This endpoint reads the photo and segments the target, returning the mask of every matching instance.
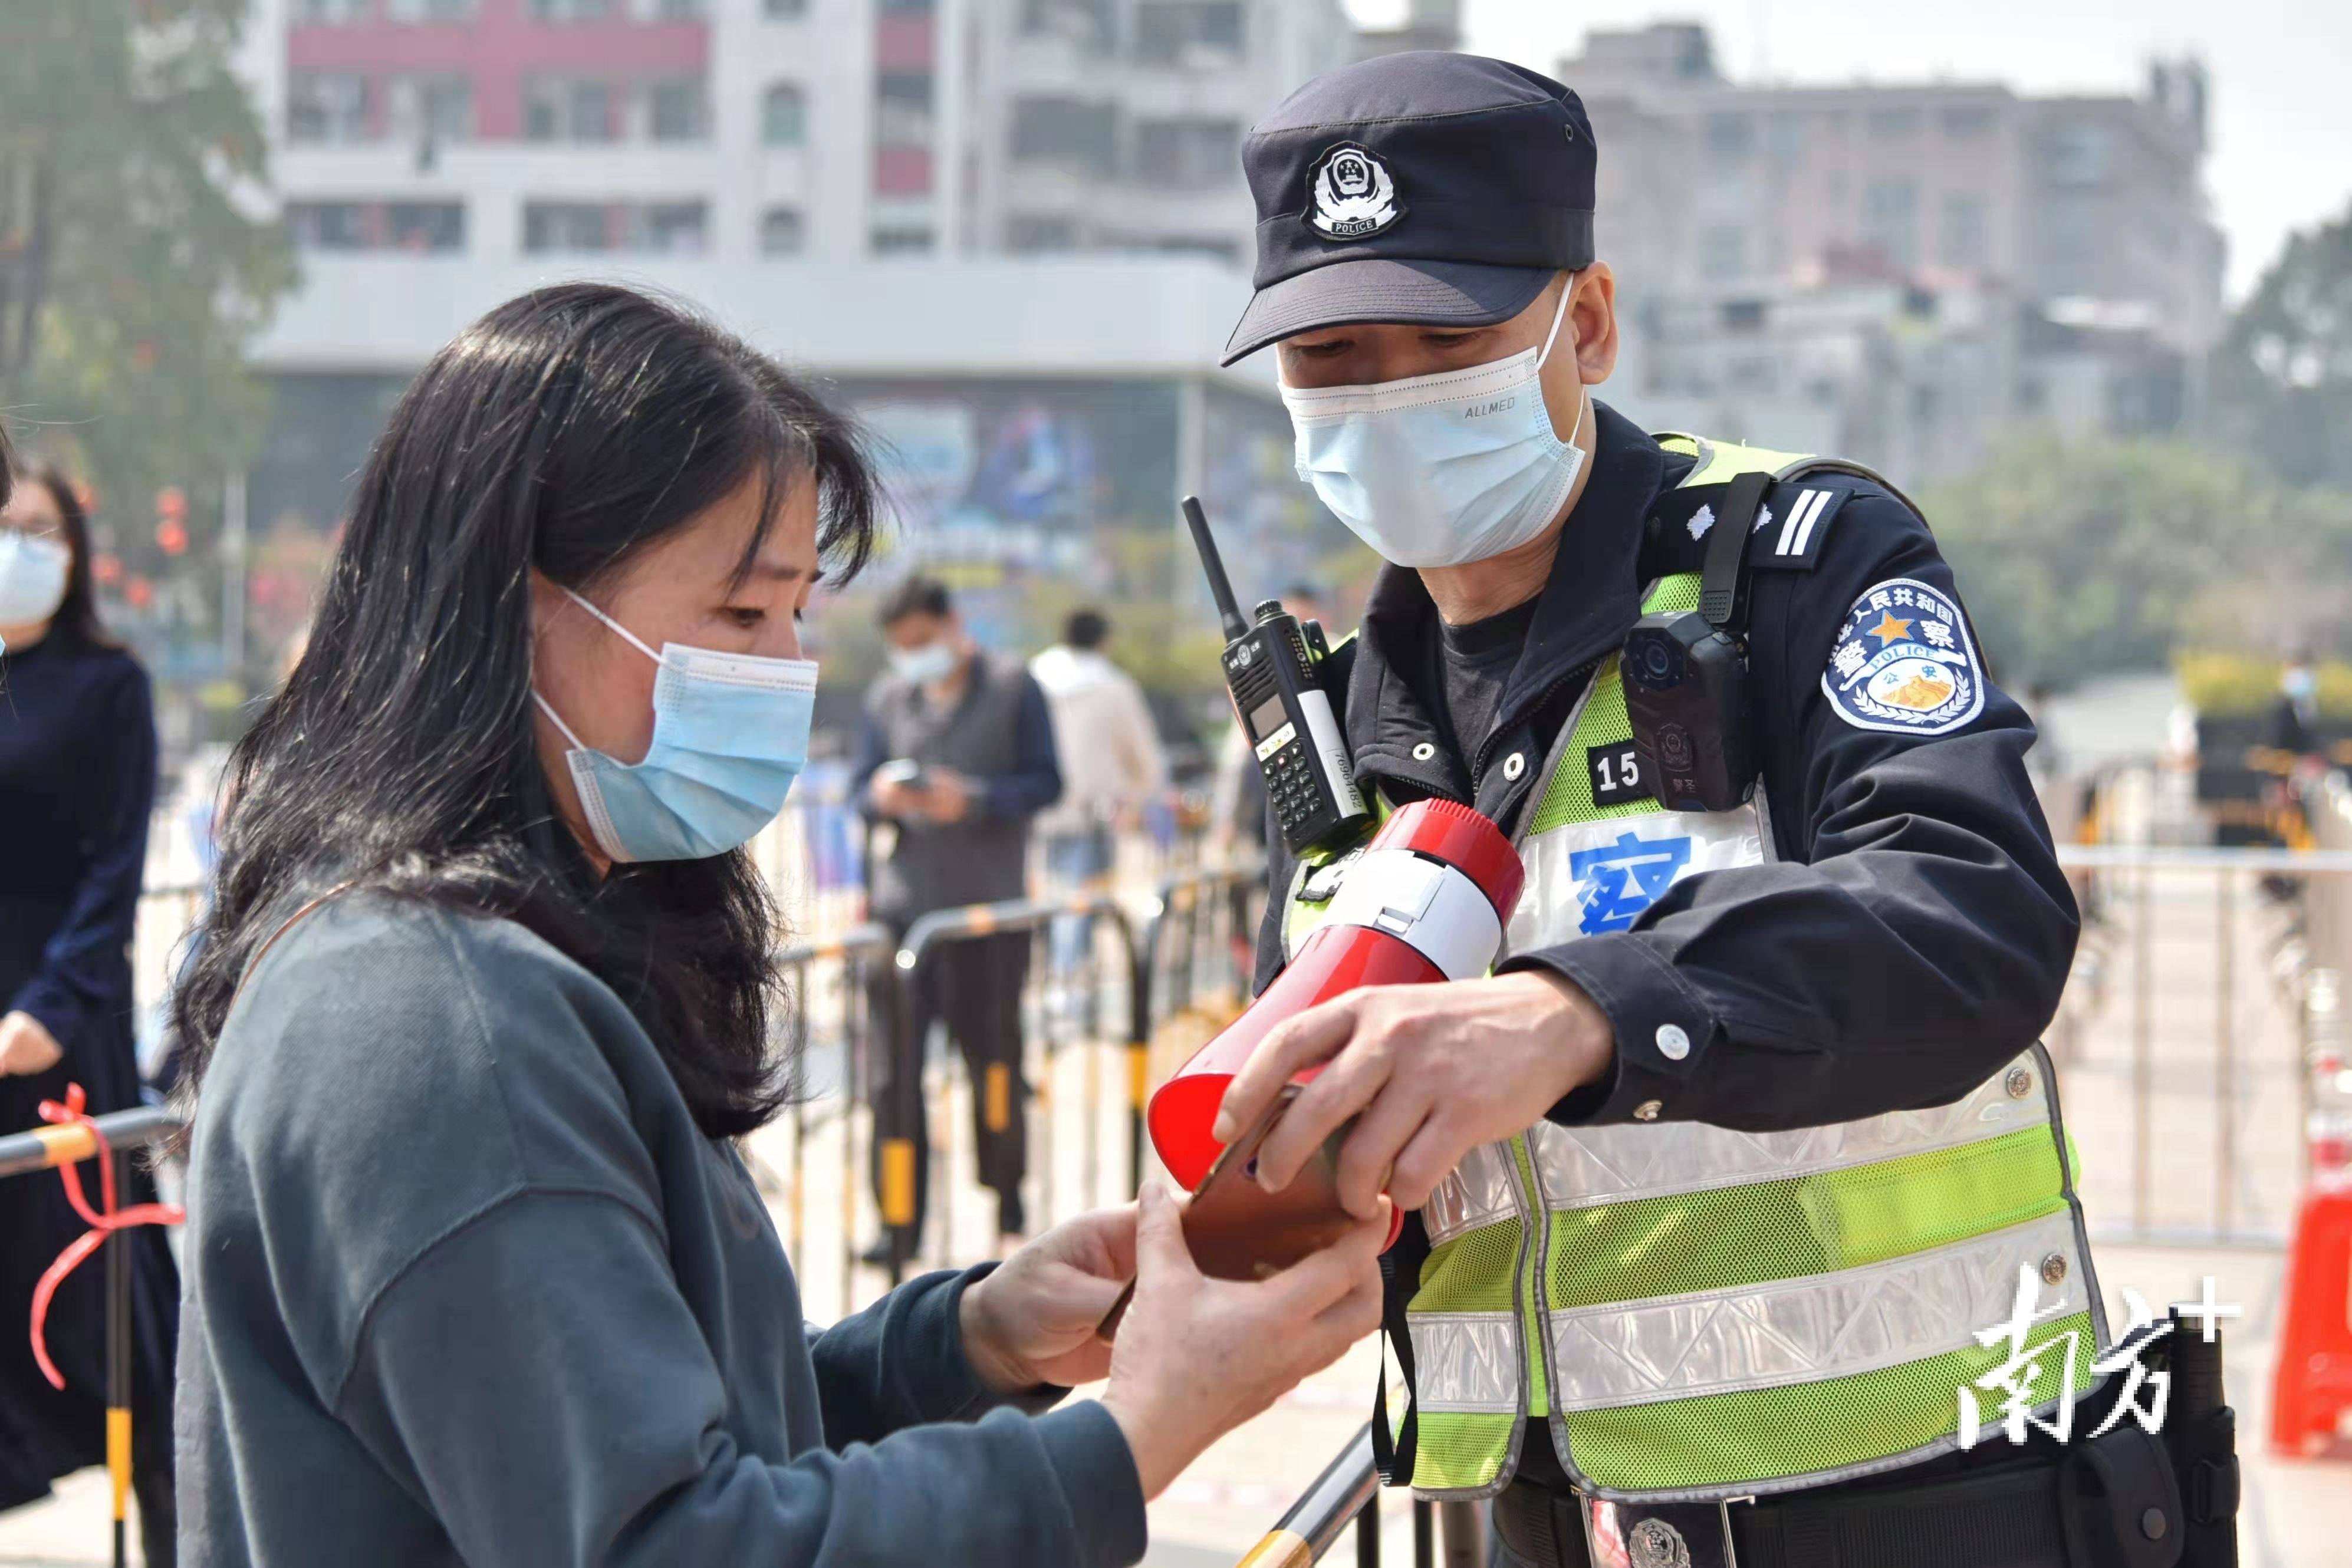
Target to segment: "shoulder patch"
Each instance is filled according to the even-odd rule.
[[[1955,601],[1942,591],[1914,579],[1896,578],[1874,585],[1854,601],[1834,643],[1821,688],[1841,718],[1856,728],[1904,734],[1938,736],[1960,727],[1981,715],[1986,696],[1982,666],[1965,617]]]
[[[1816,564],[1827,538],[1832,519],[1850,491],[1801,482],[1777,484],[1759,512],[1748,558],[1751,570],[1810,570]]]

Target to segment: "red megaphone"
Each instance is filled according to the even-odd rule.
[[[1150,1100],[1146,1118],[1154,1147],[1170,1173],[1189,1191],[1196,1189],[1223,1148],[1210,1132],[1228,1084],[1274,1026],[1311,1006],[1359,987],[1430,982],[1483,976],[1499,950],[1503,931],[1524,883],[1524,869],[1513,845],[1487,818],[1465,805],[1433,800],[1412,803],[1393,813],[1360,856],[1349,862],[1324,918],[1280,975],[1234,1023],[1197,1051]],[[1296,1082],[1309,1082],[1320,1065],[1297,1073]]]

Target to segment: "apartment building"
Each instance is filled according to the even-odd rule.
[[[1237,157],[1247,123],[1300,80],[1347,57],[1349,34],[1337,0],[259,0],[247,60],[277,144],[276,170],[289,224],[306,252],[517,256],[864,257],[1118,250],[1246,257],[1251,218]]]
[[[2022,418],[2125,431],[2169,429],[2196,401],[2200,364],[2222,329],[2222,241],[2202,182],[2207,80],[2196,62],[2157,63],[2139,96],[2030,98],[1995,81],[1801,86],[1738,84],[1720,72],[1703,26],[1664,25],[1593,35],[1557,72],[1584,96],[1601,143],[1601,249],[1621,273],[1631,362],[1625,394],[1675,419],[1765,427],[1809,423],[1851,455],[1929,474],[1969,465],[2000,424]]]
[[[1016,613],[1034,577],[1162,599],[1192,580],[1114,584],[1104,531],[1174,528],[1176,496],[1197,492],[1267,569],[1303,572],[1346,538],[1289,473],[1290,429],[1263,362],[1226,371],[1214,360],[1247,298],[1254,211],[1238,164],[1246,126],[1300,80],[1348,58],[1350,36],[1338,0],[257,0],[241,61],[273,138],[275,194],[301,252],[303,280],[256,346],[259,367],[278,387],[270,426],[247,486],[256,547],[254,646],[266,649],[300,616],[311,564],[394,399],[429,355],[484,308],[555,278],[613,277],[672,292],[829,384],[877,434],[904,543],[892,568],[920,559],[954,574],[979,625]]]

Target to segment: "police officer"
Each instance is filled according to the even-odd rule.
[[[1577,94],[1532,70],[1469,56],[1405,53],[1314,79],[1252,130],[1244,155],[1259,216],[1255,291],[1225,357],[1275,348],[1302,478],[1385,561],[1357,636],[1325,666],[1360,786],[1384,808],[1432,797],[1474,804],[1519,843],[1528,882],[1490,978],[1357,991],[1286,1021],[1231,1088],[1217,1129],[1230,1140],[1299,1069],[1324,1064],[1264,1146],[1259,1179],[1277,1188],[1337,1130],[1342,1197],[1362,1214],[1383,1188],[1417,1215],[1389,1260],[1388,1338],[1412,1395],[1402,1422],[1375,1421],[1391,1479],[1440,1499],[1489,1500],[1507,1550],[1529,1564],[2045,1564],[2174,1561],[2182,1504],[2160,1446],[2127,1419],[2101,1439],[2097,1482],[2062,1484],[2085,1441],[1961,1444],[1960,1390],[1996,1428],[2006,1402],[2095,1422],[2106,1333],[2040,1033],[2055,1010],[2079,925],[2023,766],[2033,728],[1989,675],[1952,579],[1924,521],[1897,492],[1852,464],[1641,430],[1592,397],[1618,356],[1616,280],[1593,246],[1594,136]],[[1290,855],[1277,840],[1257,977],[1262,988],[1346,881],[1347,854]],[[1637,622],[1721,633],[1742,658],[1728,685],[1683,689],[1620,660]],[[2018,1358],[1976,1336],[2008,1321],[2024,1281],[2036,1314]],[[1628,702],[1683,706],[1673,725],[1637,737]],[[1729,792],[1703,778],[1705,758],[1746,752]]]

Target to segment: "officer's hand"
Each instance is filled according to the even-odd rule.
[[[1601,1076],[1614,1053],[1613,1033],[1607,1018],[1580,988],[1550,973],[1529,971],[1472,980],[1360,988],[1301,1012],[1272,1030],[1226,1091],[1213,1134],[1223,1143],[1255,1124],[1283,1083],[1317,1062],[1329,1062],[1276,1124],[1256,1161],[1258,1181],[1271,1192],[1285,1187],[1313,1152],[1351,1116],[1361,1115],[1341,1149],[1338,1194],[1351,1215],[1370,1217],[1384,1188],[1400,1208],[1417,1208],[1471,1148],[1526,1131],[1568,1092]]]

